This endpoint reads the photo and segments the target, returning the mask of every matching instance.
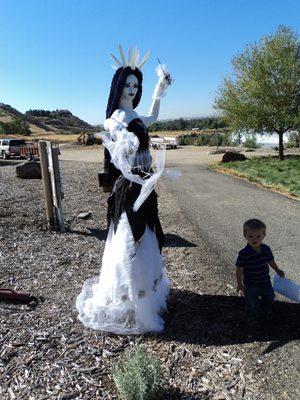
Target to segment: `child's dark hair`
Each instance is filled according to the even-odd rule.
[[[257,219],[250,219],[246,221],[243,226],[243,230],[244,234],[245,234],[247,230],[257,230],[266,229],[266,225],[261,221]]]

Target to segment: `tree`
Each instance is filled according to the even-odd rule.
[[[30,127],[28,123],[21,117],[14,117],[11,122],[3,123],[1,123],[0,133],[2,129],[2,132],[5,134],[18,135],[29,136],[31,133]]]
[[[299,115],[300,63],[296,56],[300,37],[290,27],[280,26],[276,33],[262,38],[258,44],[248,45],[242,54],[235,56],[232,61],[233,73],[231,77],[225,78],[220,88],[215,101],[215,107],[228,121],[233,129],[264,134],[276,132],[279,136],[279,159],[284,160],[283,137],[284,132],[297,128],[297,115]]]

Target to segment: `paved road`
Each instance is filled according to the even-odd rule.
[[[182,176],[176,180],[172,180],[164,178],[163,182],[167,189],[176,196],[182,211],[193,225],[198,233],[197,241],[201,240],[205,242],[208,248],[215,252],[220,264],[224,266],[223,272],[230,269],[234,264],[237,251],[245,245],[242,233],[242,223],[249,218],[259,218],[267,224],[267,236],[264,242],[270,245],[280,267],[285,270],[287,276],[300,282],[300,202],[270,191],[259,188],[245,181],[209,170],[206,166],[192,166],[180,165]]]

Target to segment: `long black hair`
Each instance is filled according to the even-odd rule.
[[[126,80],[129,75],[134,75],[138,80],[138,90],[136,95],[133,100],[133,108],[136,108],[140,101],[142,93],[142,84],[143,76],[141,71],[137,68],[133,69],[129,66],[125,67],[120,67],[116,72],[112,80],[110,92],[107,106],[106,111],[106,118],[110,118],[113,113],[118,107],[119,103],[122,93]]]

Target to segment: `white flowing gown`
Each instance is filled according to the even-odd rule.
[[[169,281],[164,266],[156,234],[147,224],[143,235],[139,241],[135,241],[127,216],[126,212],[122,212],[115,232],[113,220],[110,224],[102,261],[100,277],[88,279],[84,284],[81,292],[77,298],[76,304],[80,321],[86,326],[96,330],[112,332],[119,334],[140,334],[148,332],[158,332],[163,330],[164,324],[161,314],[166,308],[166,301],[169,290]],[[148,149],[150,159],[150,153]]]

